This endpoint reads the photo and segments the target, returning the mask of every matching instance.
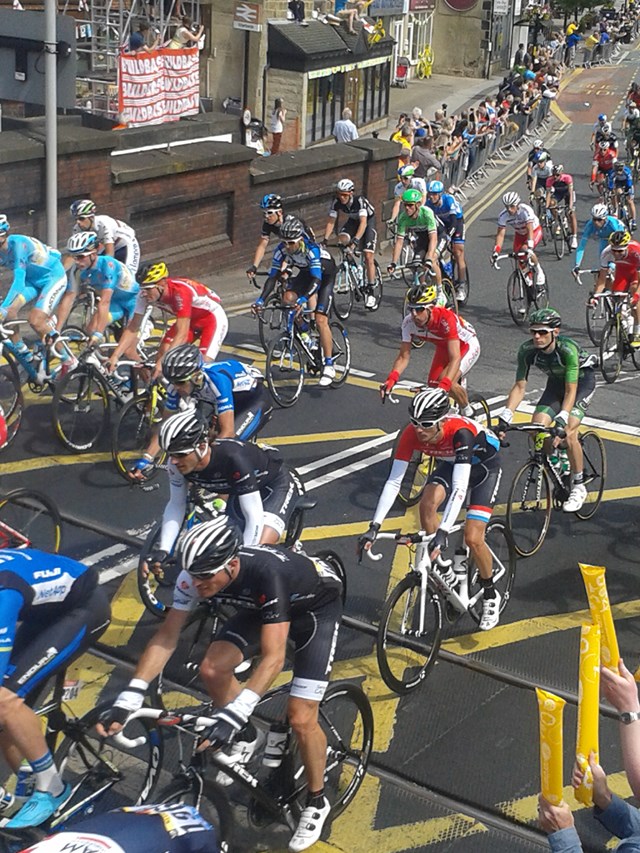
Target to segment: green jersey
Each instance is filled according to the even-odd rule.
[[[407,231],[414,231],[418,232],[423,231],[437,231],[437,226],[435,216],[432,210],[425,206],[421,206],[419,210],[417,218],[410,217],[403,211],[400,212],[397,219],[397,236],[405,236]]]
[[[518,350],[516,381],[527,380],[531,366],[536,366],[551,379],[564,383],[577,383],[584,375],[584,370],[593,368],[593,356],[579,346],[570,338],[560,335],[556,338],[556,345],[552,352],[536,349],[532,340],[525,341]]]

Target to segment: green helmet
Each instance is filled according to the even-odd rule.
[[[411,188],[404,191],[402,195],[402,201],[406,203],[421,204],[422,200],[422,194],[419,190],[414,188]]]
[[[530,313],[528,321],[530,327],[543,327],[549,329],[556,329],[560,327],[562,322],[560,313],[553,308],[547,307],[534,310]]]

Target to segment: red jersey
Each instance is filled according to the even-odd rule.
[[[631,241],[628,245],[628,251],[624,258],[618,259],[611,250],[611,246],[608,246],[602,251],[600,264],[603,268],[612,262],[615,264],[615,272],[614,281],[611,289],[615,292],[620,292],[628,290],[630,284],[638,280],[640,268],[640,243],[636,241]]]
[[[438,347],[447,348],[447,342],[451,340],[460,340],[461,354],[465,354],[469,346],[469,342],[477,337],[474,327],[465,321],[452,310],[444,307],[432,306],[429,322],[425,328],[419,328],[415,322],[412,314],[406,315],[401,326],[401,338],[403,342],[410,342],[412,338],[422,339],[434,344]]]
[[[166,308],[178,318],[186,317],[190,319],[190,326],[197,328],[209,322],[216,309],[220,309],[221,303],[219,296],[203,284],[199,282],[185,278],[167,278],[163,294],[158,303]],[[143,314],[148,304],[143,295],[144,291],[140,291],[135,309],[136,314]]]
[[[597,165],[598,170],[602,172],[607,172],[611,170],[617,157],[617,151],[613,146],[603,151],[598,148],[595,153],[594,157],[594,161]]]
[[[493,433],[471,419],[458,415],[450,415],[440,423],[441,433],[437,443],[421,442],[414,426],[410,424],[402,431],[394,459],[409,462],[415,451],[450,462],[477,464],[484,463],[496,456],[499,450],[499,441]]]

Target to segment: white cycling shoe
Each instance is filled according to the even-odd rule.
[[[483,598],[483,608],[482,617],[479,624],[480,631],[489,631],[499,623],[501,598],[500,594],[496,589],[494,597],[489,599]]]
[[[291,853],[298,853],[309,848],[319,840],[321,835],[324,824],[331,808],[329,802],[325,796],[323,806],[319,808],[315,806],[308,806],[302,811],[298,825],[294,834],[292,837],[288,848]]]
[[[323,370],[322,374],[319,380],[319,385],[322,387],[326,387],[330,386],[335,378],[336,374],[336,370],[333,365],[325,364]]]
[[[581,509],[588,495],[586,487],[581,482],[573,486],[568,498],[563,505],[563,511],[568,512],[576,512]]]
[[[253,741],[235,740],[229,747],[217,753],[217,758],[223,763],[228,766],[244,765],[248,763],[259,748],[265,743],[266,737],[265,733],[261,729],[256,729],[256,737]],[[234,780],[223,771],[219,771],[215,780],[217,784],[226,787],[231,785]]]

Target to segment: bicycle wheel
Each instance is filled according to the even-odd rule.
[[[555,255],[560,260],[564,256],[566,247],[565,235],[559,217],[552,223],[552,233]]]
[[[550,298],[549,293],[549,286],[547,278],[545,274],[545,280],[543,285],[534,284],[532,288],[532,303],[535,308],[544,308],[549,307]]]
[[[464,279],[459,279],[459,276],[457,272],[457,266],[454,260],[454,276],[456,280],[461,282],[457,285],[456,296],[458,308],[464,307],[468,301],[470,290],[470,277],[468,264],[465,258],[465,275]]]
[[[351,352],[349,338],[347,330],[337,321],[330,322],[330,328],[332,339],[332,352],[333,364],[336,370],[336,375],[332,382],[332,387],[337,387],[343,384],[346,380],[349,374],[351,362]]]
[[[84,332],[83,327],[67,324],[61,334],[69,350],[76,358],[86,348],[88,340],[88,335]]]
[[[353,308],[354,300],[354,291],[352,283],[352,273],[346,263],[342,263],[338,269],[334,283],[333,294],[333,306],[334,312],[340,320],[347,320]]]
[[[427,74],[425,61],[421,58],[417,60],[416,69],[416,75],[419,80],[422,80],[426,78]]]
[[[446,299],[446,307],[458,314],[459,312],[459,308],[454,285],[452,281],[446,277],[442,277],[442,287],[443,293]]]
[[[492,554],[494,585],[501,598],[499,612],[502,613],[508,604],[515,579],[517,560],[516,551],[510,531],[503,521],[499,519],[492,519],[487,526],[485,534],[485,541]],[[480,577],[474,558],[470,555],[468,565],[468,588],[470,597],[476,596],[480,589]],[[479,624],[482,617],[482,597],[469,610],[471,617]]]
[[[374,259],[375,273],[375,281],[372,289],[372,293],[375,300],[375,304],[367,308],[368,311],[373,312],[378,310],[381,304],[383,292],[383,286],[382,273],[378,261]]]
[[[7,427],[7,440],[4,447],[8,446],[14,439],[19,429],[24,409],[24,402],[18,370],[15,359],[8,351],[4,350],[0,356],[0,403]]]
[[[402,276],[407,287],[410,287],[414,282],[415,274],[414,270],[407,266],[414,257],[413,245],[406,239],[403,243],[399,260],[402,270]]]
[[[261,344],[266,354],[270,342],[278,335],[282,333],[286,325],[286,313],[283,309],[281,299],[278,294],[274,293],[267,299],[261,314],[258,318],[258,328]]]
[[[524,557],[532,556],[541,546],[547,533],[551,517],[552,505],[551,485],[549,475],[542,465],[531,459],[523,465],[516,474],[510,489],[507,504],[506,519],[517,554]]]
[[[316,558],[326,561],[334,570],[336,574],[342,580],[342,593],[341,597],[344,606],[346,601],[347,585],[347,579],[346,570],[343,561],[335,551],[328,549],[323,549],[313,554],[311,559]]]
[[[587,498],[581,509],[575,513],[579,519],[587,520],[595,514],[601,502],[606,480],[607,468],[605,446],[599,435],[593,429],[579,435],[579,439],[583,453],[583,464],[584,484],[588,490]]]
[[[113,703],[103,703],[78,720],[69,720],[63,732],[63,736],[54,753],[54,760],[65,782],[70,783],[75,792],[64,808],[64,813],[52,821],[51,828],[61,828],[74,820],[90,814],[100,813],[125,806],[138,805],[152,798],[163,761],[163,741],[156,726],[144,720],[135,720],[127,726],[126,737],[143,740],[141,745],[131,748],[121,746],[111,738],[105,740],[97,735],[95,727],[103,713],[111,709]]]
[[[267,385],[276,403],[283,407],[289,407],[295,404],[302,391],[305,377],[305,370],[302,350],[296,340],[288,333],[284,333],[270,343],[267,351],[266,364],[266,377]]]
[[[162,414],[159,406],[152,407],[152,399],[157,400],[157,395],[148,389],[139,396],[131,399],[125,404],[120,413],[112,434],[112,457],[117,471],[128,483],[132,482],[129,472],[132,461],[139,459],[146,450],[154,432],[158,427],[162,418]],[[157,466],[162,464],[166,458],[166,453],[159,451],[152,466],[145,469],[144,481],[152,480],[159,471]]]
[[[60,547],[62,534],[62,523],[58,508],[48,496],[38,491],[23,488],[11,491],[0,498],[0,548],[33,548],[52,553],[58,553]]]
[[[623,343],[618,320],[615,317],[608,322],[603,331],[600,342],[600,366],[604,379],[609,383],[615,382],[619,375],[622,367],[623,359]]]
[[[507,292],[508,304],[511,315],[514,322],[517,326],[522,326],[526,321],[529,302],[526,291],[526,286],[519,270],[514,270],[509,277],[507,285]]]
[[[483,396],[478,394],[469,394],[469,403],[473,409],[472,419],[477,422],[482,424],[486,428],[491,429],[491,414],[489,406],[487,402]]]
[[[607,313],[604,299],[597,299],[595,306],[591,306],[588,302],[586,306],[586,323],[588,335],[595,346],[599,346],[602,336],[603,331],[607,322]]]
[[[162,521],[158,521],[149,533],[140,554],[137,570],[137,586],[142,601],[147,610],[158,618],[164,618],[173,601],[173,590],[180,571],[177,562],[169,557],[165,564],[161,575],[157,576],[152,572],[145,570],[145,565],[150,555],[159,545]]]
[[[376,652],[379,669],[383,680],[389,689],[400,695],[407,694],[423,682],[435,662],[440,646],[442,623],[442,605],[439,595],[428,588],[424,612],[424,626],[420,630],[421,592],[419,575],[413,572],[403,578],[392,591],[383,605],[376,641]]]
[[[156,803],[183,803],[196,809],[208,823],[215,828],[218,842],[220,846],[221,853],[230,853],[233,836],[234,819],[232,809],[224,789],[207,779],[202,779],[196,774],[185,772],[176,777],[154,798]]]
[[[409,507],[413,506],[420,501],[429,477],[435,468],[436,463],[434,457],[424,456],[420,451],[414,451],[402,481],[397,500],[402,506]],[[402,434],[401,430],[394,443],[391,459],[393,461]]]
[[[319,706],[319,722],[327,739],[327,764],[325,774],[325,793],[331,805],[330,819],[334,819],[346,809],[356,794],[364,778],[371,754],[373,735],[373,713],[368,699],[359,686],[350,682],[331,682]],[[283,770],[285,779],[289,779],[292,793],[288,799],[297,818],[306,804],[307,784],[295,739],[291,748],[285,757]]]
[[[56,386],[53,398],[52,415],[54,428],[61,442],[69,449],[76,452],[86,452],[95,447],[104,432],[109,416],[109,399],[107,389],[92,368],[83,366],[68,373]]]

